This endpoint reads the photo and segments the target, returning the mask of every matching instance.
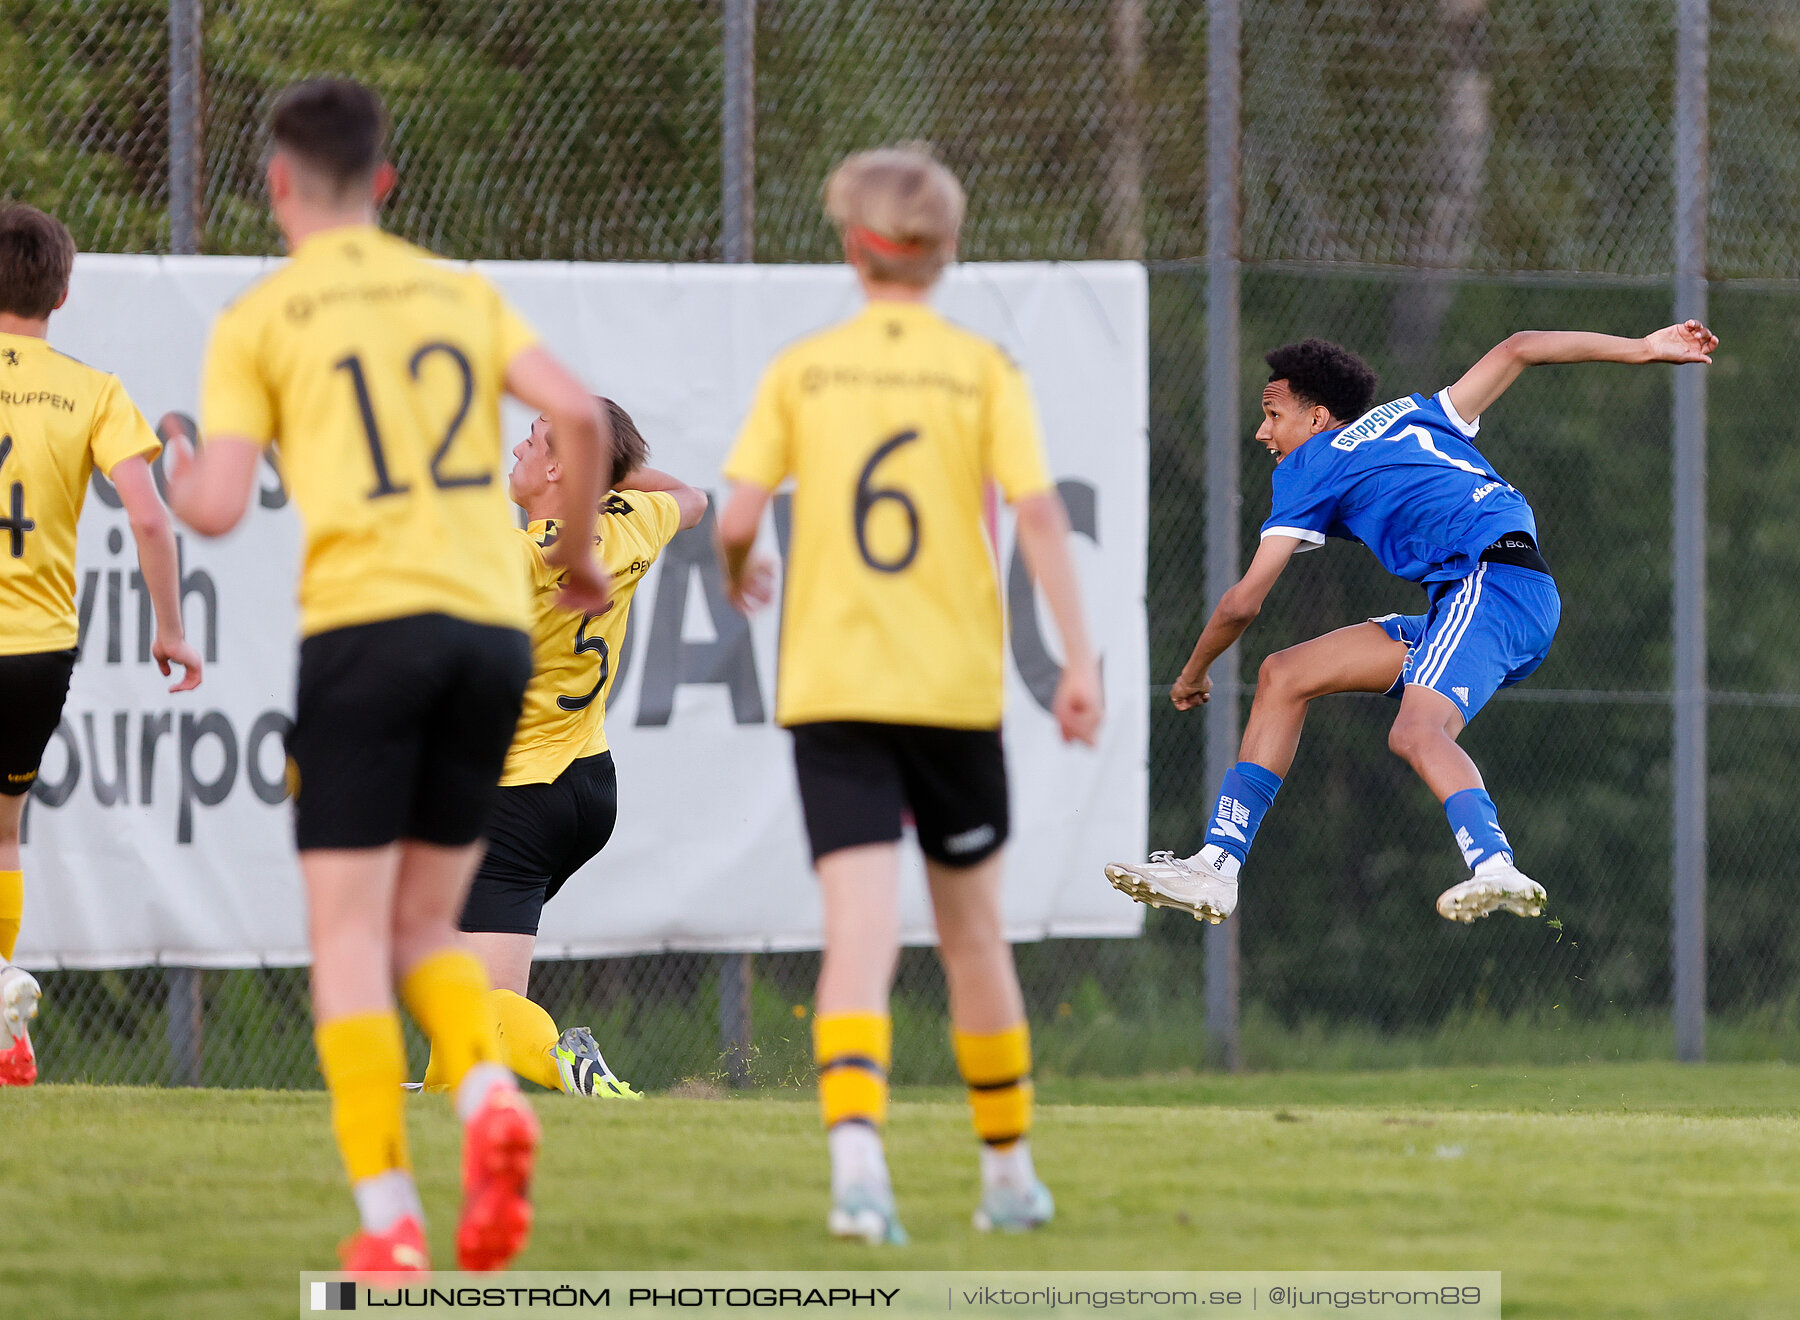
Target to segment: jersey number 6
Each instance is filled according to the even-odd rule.
[[[911,564],[919,550],[920,524],[917,508],[910,497],[902,490],[892,487],[873,487],[871,483],[876,467],[898,448],[918,439],[918,430],[912,429],[897,434],[879,446],[862,469],[856,489],[854,508],[855,528],[858,549],[863,561],[878,572],[899,573]],[[879,503],[893,500],[904,512],[909,522],[909,538],[904,552],[894,559],[877,559],[870,549],[867,534],[867,520]]]

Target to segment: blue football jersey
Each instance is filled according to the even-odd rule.
[[[1444,391],[1432,398],[1416,394],[1378,406],[1341,431],[1317,433],[1274,468],[1272,512],[1261,534],[1297,537],[1307,550],[1334,536],[1366,544],[1390,573],[1415,582],[1458,580],[1473,572],[1482,551],[1507,532],[1524,531],[1537,538],[1535,518],[1527,500],[1498,474],[1472,443],[1480,421],[1464,422]]]

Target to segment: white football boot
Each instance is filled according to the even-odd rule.
[[[1478,863],[1469,879],[1443,892],[1436,901],[1436,910],[1440,916],[1453,921],[1468,923],[1502,910],[1524,917],[1540,917],[1547,901],[1546,890],[1516,868],[1510,855],[1499,854]]]
[[[1165,907],[1186,911],[1200,921],[1219,924],[1232,915],[1238,902],[1238,860],[1216,845],[1209,845],[1192,858],[1182,859],[1167,851],[1153,852],[1145,864],[1108,863],[1104,871],[1111,884],[1134,899],[1154,907]]]
[[[37,980],[22,968],[0,961],[0,1048],[8,1048],[28,1033],[28,1024],[36,1017],[41,991]]]

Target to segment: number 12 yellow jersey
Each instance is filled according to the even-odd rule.
[[[482,276],[438,263],[431,255],[369,225],[328,229],[300,243],[289,262],[255,285],[218,317],[208,349],[202,395],[202,434],[277,444],[284,474],[305,528],[305,558],[300,589],[302,634],[426,613],[440,613],[478,623],[525,629],[529,620],[526,581],[511,541],[515,534],[502,464],[499,409],[507,368],[537,337]]]
[[[791,475],[795,482],[784,592],[777,718],[784,725],[827,720],[856,720],[979,729],[997,727],[1002,714],[1002,615],[986,511],[987,483],[996,482],[1009,502],[1053,488],[1025,375],[996,345],[948,322],[925,304],[877,301],[849,320],[790,346],[768,367],[724,474],[772,491]]]
[[[94,466],[109,475],[117,463],[138,455],[154,459],[162,447],[116,378],[60,354],[40,338],[0,333],[0,654],[11,655],[67,650],[77,646],[78,626],[74,597],[77,524]]]

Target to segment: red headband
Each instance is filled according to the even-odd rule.
[[[927,251],[927,244],[921,241],[903,242],[890,239],[863,226],[851,226],[848,231],[849,237],[858,244],[866,247],[877,255],[892,257],[906,257],[919,255]]]

